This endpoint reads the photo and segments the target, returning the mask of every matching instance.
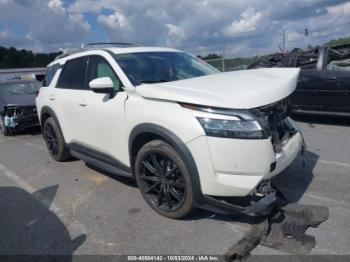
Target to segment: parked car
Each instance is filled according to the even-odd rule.
[[[0,82],[0,128],[3,134],[3,135],[7,136],[34,126],[38,126],[39,124],[35,103],[35,96],[41,85],[40,81],[32,80],[28,81],[18,80],[8,81]]]
[[[288,61],[284,66],[296,66],[301,67],[301,71],[296,90],[291,97],[292,108],[294,112],[299,113],[330,115],[337,115],[350,116],[350,51],[340,52],[335,49],[326,47],[319,47],[306,57],[303,51]]]
[[[146,202],[158,213],[171,218],[181,218],[190,213],[195,207],[228,212],[241,212],[248,215],[259,216],[268,214],[276,201],[276,191],[270,183],[271,178],[286,168],[296,157],[302,148],[303,142],[302,135],[288,114],[286,99],[294,91],[300,69],[260,69],[221,73],[203,61],[186,53],[168,48],[142,47],[95,47],[65,53],[48,66],[46,82],[36,99],[36,103],[44,137],[50,154],[56,161],[64,161],[72,155],[109,172],[134,178]]]
[[[296,90],[290,98],[292,109],[294,113],[331,115],[344,116],[350,116],[350,45],[343,45],[331,48],[327,47],[318,47],[305,50],[297,48],[291,51],[288,55],[280,57],[272,63],[268,60],[253,64],[248,68],[267,67],[300,67],[301,71]]]

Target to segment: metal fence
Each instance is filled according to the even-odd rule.
[[[216,68],[222,72],[234,71],[246,69],[248,65],[244,63],[240,64],[234,63],[233,62],[234,59],[227,59],[221,58],[219,59],[213,59],[203,60],[206,62]]]

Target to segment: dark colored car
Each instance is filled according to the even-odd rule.
[[[41,85],[39,81],[17,81],[10,81],[0,82],[0,128],[2,132],[6,136],[11,135],[19,131],[22,131],[28,128],[39,125],[36,109],[35,102],[35,97]]]
[[[296,90],[291,97],[291,102],[293,113],[332,115],[345,116],[350,116],[350,45],[343,45],[331,48],[329,47],[319,47],[303,50],[297,48],[293,50],[279,61],[273,64],[266,62],[261,62],[248,68],[267,67],[300,67],[301,71]]]
[[[350,116],[350,52],[344,48],[343,52],[327,47],[320,47],[312,53],[302,53],[296,56],[295,59],[291,59],[291,63],[297,63],[296,66],[301,67],[301,72],[296,90],[291,97],[292,110],[297,113],[305,113],[329,115],[339,115]],[[284,66],[292,66],[290,64]]]

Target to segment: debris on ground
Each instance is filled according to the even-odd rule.
[[[318,206],[304,205],[297,203],[293,203],[285,204],[276,206],[272,214],[262,221],[252,225],[251,230],[240,240],[229,249],[225,255],[225,260],[230,261],[241,260],[249,256],[251,251],[260,244],[266,246],[282,251],[299,255],[309,253],[316,243],[315,237],[305,234],[308,227],[316,227],[329,218],[329,211],[327,207],[323,206]]]

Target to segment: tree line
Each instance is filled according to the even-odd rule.
[[[55,59],[55,57],[61,54],[61,52],[43,53],[33,53],[32,51],[23,49],[19,50],[13,47],[7,48],[0,46],[0,69],[9,68],[20,68],[41,67],[45,67],[51,62]]]
[[[341,45],[350,44],[350,37],[345,38],[333,39],[329,41],[326,43],[325,44],[326,46],[333,47],[339,45]]]

